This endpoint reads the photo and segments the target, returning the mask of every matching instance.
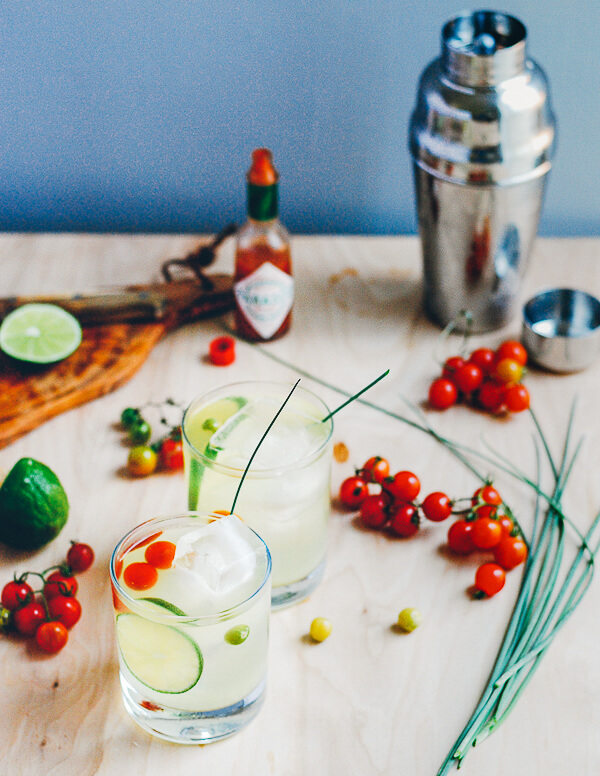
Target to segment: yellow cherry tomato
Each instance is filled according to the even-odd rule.
[[[422,616],[418,609],[409,607],[401,611],[398,617],[398,624],[401,629],[407,632],[411,632],[417,628],[422,622]]]
[[[504,358],[498,362],[495,369],[495,374],[500,381],[506,384],[519,382],[523,374],[523,366],[513,359]]]
[[[146,476],[154,472],[157,466],[157,454],[150,446],[135,446],[130,451],[128,456],[127,465],[128,471],[135,476]]]
[[[310,628],[310,635],[315,641],[320,642],[324,641],[332,633],[332,623],[327,618],[317,617],[312,622]]]

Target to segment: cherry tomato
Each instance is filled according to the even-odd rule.
[[[128,471],[135,476],[147,476],[155,471],[157,464],[157,453],[149,446],[140,445],[132,448],[129,453],[127,463]]]
[[[524,562],[527,556],[527,546],[523,539],[517,536],[504,536],[499,543],[494,549],[494,558],[497,564],[506,570],[510,570]]]
[[[38,628],[46,619],[46,612],[42,603],[34,600],[23,607],[15,611],[13,615],[13,622],[18,632],[24,635],[31,636],[35,634]]]
[[[78,589],[78,583],[75,577],[64,574],[60,571],[53,571],[47,578],[43,590],[46,601],[50,601],[53,597],[61,595],[64,596],[75,596]]]
[[[68,629],[60,622],[50,621],[42,624],[38,629],[36,633],[36,642],[41,649],[50,654],[56,654],[65,646],[68,640]]]
[[[126,429],[131,428],[135,423],[139,421],[141,417],[139,409],[130,407],[128,407],[122,411],[120,418],[122,426]]]
[[[442,377],[447,378],[453,381],[456,373],[465,363],[465,359],[459,356],[454,356],[447,359],[444,364],[442,373]]]
[[[497,519],[502,528],[505,535],[507,536],[511,534],[514,528],[514,523],[512,519],[507,515],[503,514],[498,517]]]
[[[161,540],[151,544],[146,548],[144,557],[147,563],[158,569],[170,569],[175,555],[176,545],[169,541]]]
[[[491,505],[498,506],[502,504],[502,499],[498,491],[491,485],[486,485],[477,489],[473,494],[472,501],[473,507],[480,503]]]
[[[418,496],[420,489],[420,482],[417,476],[413,473],[409,471],[401,471],[390,477],[386,478],[382,483],[382,487],[391,495],[393,499],[399,502],[411,502]]]
[[[48,608],[50,615],[53,620],[61,623],[69,630],[77,623],[80,618],[82,609],[79,601],[74,597],[57,596],[48,601]]]
[[[140,591],[149,589],[158,581],[158,572],[156,568],[148,563],[142,562],[134,562],[126,567],[123,576],[123,580],[127,586],[134,590]]]
[[[508,410],[512,412],[520,412],[529,408],[530,404],[530,397],[528,389],[524,385],[517,383],[517,384],[509,386],[506,391],[506,395],[505,399]]]
[[[425,498],[421,505],[422,510],[426,518],[434,522],[440,522],[448,518],[452,512],[452,503],[449,497],[444,492],[433,492]]]
[[[379,456],[375,456],[367,460],[358,474],[367,482],[381,483],[383,479],[389,476],[390,470],[389,462],[385,459]]]
[[[401,537],[407,538],[416,534],[419,529],[419,516],[417,508],[409,504],[404,504],[392,511],[389,526],[390,530],[395,534]]]
[[[477,569],[475,577],[475,585],[477,589],[491,597],[500,591],[504,586],[506,577],[504,569],[500,566],[494,563],[485,563]]]
[[[221,336],[211,341],[209,345],[209,356],[212,363],[217,366],[227,366],[234,362],[235,358],[235,341],[232,337],[226,336]]]
[[[493,380],[484,380],[481,385],[477,394],[477,398],[482,407],[489,411],[495,411],[503,404],[506,389],[504,385],[500,384]]]
[[[33,597],[33,591],[29,584],[24,581],[18,580],[13,580],[5,585],[1,594],[1,604],[6,610],[14,611],[20,607],[30,602]]]
[[[339,495],[340,501],[345,508],[353,510],[358,509],[369,494],[368,486],[364,480],[359,476],[351,476],[343,481],[340,487],[340,491]]]
[[[488,348],[479,348],[472,352],[470,356],[469,361],[479,367],[484,375],[490,374],[493,369],[495,361],[495,355],[494,351]]]
[[[511,384],[518,383],[522,377],[523,373],[523,366],[516,361],[508,358],[504,358],[496,363],[494,371],[494,375],[496,379],[505,384]]]
[[[526,366],[528,358],[527,351],[519,341],[509,340],[502,343],[496,351],[495,357],[497,362],[507,358],[515,361],[522,366]]]
[[[475,548],[472,539],[473,521],[470,522],[460,519],[452,524],[448,531],[448,546],[455,554],[466,555],[472,552]]]
[[[89,545],[82,543],[72,543],[67,553],[66,561],[69,567],[73,573],[80,573],[85,571],[90,568],[94,561],[94,551]]]
[[[168,437],[161,442],[159,453],[160,461],[162,468],[173,471],[178,470],[182,470],[184,466],[183,447],[182,440]]]
[[[388,519],[386,499],[380,494],[373,494],[366,497],[363,501],[360,508],[360,515],[362,523],[367,527],[372,528],[380,528],[386,523]]]
[[[458,367],[452,379],[458,389],[465,394],[469,394],[478,389],[482,382],[484,375],[479,366],[471,362],[466,362],[460,367]]]
[[[140,417],[129,429],[129,437],[132,443],[139,445],[145,445],[149,440],[151,438],[152,432],[150,425]]]
[[[471,534],[474,546],[479,549],[486,550],[490,549],[498,544],[503,535],[503,530],[500,524],[495,520],[488,517],[479,517],[473,523],[473,528]]]
[[[449,378],[440,377],[433,381],[430,386],[428,396],[431,407],[438,410],[444,410],[450,407],[456,403],[458,396],[458,390],[453,382]]]

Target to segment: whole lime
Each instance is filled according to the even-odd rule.
[[[67,496],[58,478],[48,466],[28,457],[18,460],[0,487],[0,541],[14,548],[28,550],[38,549],[57,536],[67,522],[69,507]]]

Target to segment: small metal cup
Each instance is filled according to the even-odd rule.
[[[581,370],[591,365],[600,353],[600,299],[580,290],[565,288],[547,290],[531,298],[524,306],[523,316],[522,340],[532,360],[546,369],[557,372],[571,372]]]

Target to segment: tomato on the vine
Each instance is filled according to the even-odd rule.
[[[351,476],[343,481],[340,487],[339,499],[341,503],[345,508],[353,510],[359,508],[365,499],[369,494],[368,486],[362,478],[358,476]]]
[[[496,411],[502,404],[505,398],[506,386],[490,379],[485,379],[481,385],[477,394],[477,399],[483,408],[490,411]]]
[[[389,476],[390,470],[389,462],[384,458],[380,456],[375,456],[368,459],[360,470],[358,475],[368,482],[381,483],[385,478]]]
[[[494,376],[501,382],[505,384],[514,384],[519,382],[523,374],[523,366],[515,360],[507,358],[504,358],[496,363],[494,371]]]
[[[170,541],[162,540],[153,543],[147,546],[144,557],[146,562],[158,569],[170,569],[175,555],[176,545]]]
[[[479,388],[483,380],[484,374],[477,364],[470,362],[465,362],[462,366],[458,367],[452,379],[458,389],[465,394],[470,394]]]
[[[33,597],[33,591],[30,585],[22,580],[13,580],[5,585],[2,590],[1,597],[1,604],[6,610],[14,611],[31,601]]]
[[[384,490],[391,495],[393,499],[399,502],[411,502],[418,496],[420,489],[420,482],[417,476],[413,473],[409,471],[401,471],[385,479],[382,483]]]
[[[458,396],[458,390],[453,381],[447,378],[441,377],[433,381],[430,386],[428,396],[431,407],[438,410],[444,410],[452,406],[456,403]]]
[[[48,576],[44,585],[43,592],[47,601],[50,601],[53,597],[61,595],[64,596],[72,596],[76,595],[78,588],[78,583],[75,577],[64,574],[60,571],[55,571]]]
[[[69,630],[77,623],[81,616],[82,606],[76,597],[55,596],[48,603],[48,609],[52,619],[63,624]]]
[[[490,374],[493,369],[495,361],[495,354],[493,350],[488,348],[479,348],[472,352],[468,360],[479,367],[484,375]]]
[[[13,617],[13,621],[16,629],[21,635],[31,636],[35,634],[38,628],[46,619],[46,610],[41,602],[34,600],[14,612]]]
[[[393,533],[401,537],[407,538],[413,536],[419,529],[419,517],[417,508],[409,504],[403,504],[391,512],[389,527]]]
[[[528,389],[522,384],[518,383],[507,387],[505,399],[508,409],[512,412],[520,412],[530,408],[530,395]]]
[[[505,514],[500,514],[497,519],[498,522],[501,526],[505,535],[510,536],[514,528],[514,523],[510,516]]]
[[[35,635],[37,644],[41,649],[50,654],[55,654],[61,650],[66,644],[68,640],[68,631],[64,624],[54,621],[50,621],[42,624],[37,630]]]
[[[426,518],[434,522],[440,522],[448,518],[452,512],[452,503],[449,497],[444,492],[433,492],[425,498],[421,505],[422,510]]]
[[[527,556],[527,546],[524,540],[518,536],[504,536],[494,549],[494,559],[504,570],[510,570],[524,562]]]
[[[495,357],[497,362],[507,358],[515,361],[522,366],[526,366],[528,358],[526,349],[519,341],[509,340],[501,344],[496,351]]]
[[[453,381],[455,373],[466,363],[465,359],[460,356],[454,356],[447,358],[444,364],[442,373],[442,377],[447,378]]]
[[[473,522],[472,537],[473,543],[478,549],[487,550],[496,546],[499,542],[503,534],[503,530],[498,521],[488,517],[480,517]]]
[[[85,571],[90,568],[94,561],[94,551],[89,545],[82,543],[76,542],[71,544],[71,546],[68,550],[66,560],[69,567],[73,573],[80,573]]]
[[[367,527],[372,528],[381,528],[388,521],[387,504],[386,500],[382,494],[373,494],[366,497],[363,501],[360,508],[360,515],[362,523]]]
[[[448,546],[455,554],[466,555],[472,552],[475,548],[472,539],[473,521],[469,522],[462,519],[459,519],[452,524],[448,531]]]
[[[504,569],[496,563],[485,563],[477,569],[475,577],[475,587],[489,597],[491,597],[500,591],[504,586],[506,577]]]
[[[183,447],[181,439],[176,439],[168,437],[161,442],[159,451],[159,455],[161,466],[165,469],[174,471],[183,469],[184,464]]]

